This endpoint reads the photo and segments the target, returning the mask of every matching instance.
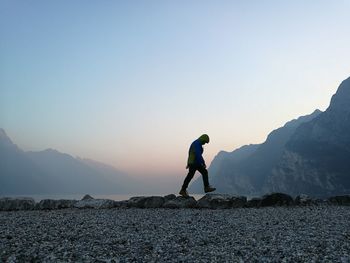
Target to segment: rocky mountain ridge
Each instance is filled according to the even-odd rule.
[[[89,192],[106,194],[110,193],[126,193],[134,184],[134,180],[113,167],[89,160],[80,159],[53,149],[48,149],[36,152],[31,151],[25,152],[12,142],[3,129],[0,129],[0,195],[47,194],[68,194]]]
[[[219,192],[231,193],[252,196],[261,195],[270,192],[284,192],[292,195],[305,194],[316,196],[328,196],[336,194],[350,194],[350,77],[342,82],[337,91],[332,97],[330,105],[325,112],[317,110],[311,114],[288,122],[282,127],[271,132],[263,144],[252,146],[245,146],[240,149],[250,149],[249,154],[236,161],[236,155],[240,155],[239,149],[231,153],[222,152],[217,155],[209,168],[209,172],[212,184],[216,186]],[[201,178],[198,178],[190,187],[190,191],[202,192]]]
[[[280,191],[287,188],[290,194],[297,194],[302,191],[314,195],[346,194],[350,192],[350,77],[342,82],[337,91],[332,97],[330,104],[326,111],[311,121],[300,125],[286,145],[281,160],[275,167],[265,187],[268,189]]]

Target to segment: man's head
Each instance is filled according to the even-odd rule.
[[[209,143],[210,140],[208,135],[206,134],[204,134],[200,136],[199,139],[200,140],[202,144]]]

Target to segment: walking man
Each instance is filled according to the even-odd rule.
[[[187,190],[186,190],[196,171],[199,171],[202,175],[204,187],[204,192],[206,193],[211,192],[217,190],[209,185],[208,173],[205,162],[202,156],[203,152],[203,145],[209,142],[209,137],[207,134],[203,134],[196,140],[190,145],[188,160],[186,169],[190,169],[184,181],[181,189],[179,194],[185,197],[189,197]]]

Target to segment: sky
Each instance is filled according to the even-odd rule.
[[[290,120],[310,113],[317,109],[325,110],[341,81],[350,76],[350,1],[335,0],[257,1],[190,1],[186,0],[170,1],[118,1],[62,0],[58,1],[30,0],[0,0],[0,125],[17,145],[25,150],[42,150],[50,148],[76,156],[100,161],[137,176],[184,177],[189,144],[205,132],[212,139],[205,147],[204,157],[208,165],[220,150],[231,151],[245,144],[262,143],[270,132]]]

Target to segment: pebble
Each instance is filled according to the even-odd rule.
[[[346,263],[350,262],[350,206],[315,206],[311,207],[271,207],[255,209],[242,208],[223,210],[197,209],[100,209],[86,209],[82,210],[72,209],[44,211],[18,211],[0,212],[0,262],[341,262]]]

